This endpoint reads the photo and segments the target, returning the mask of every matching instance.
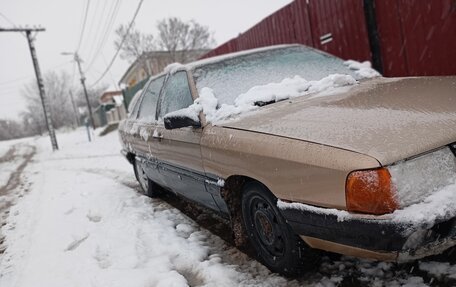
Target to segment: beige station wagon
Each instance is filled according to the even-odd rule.
[[[307,268],[306,259],[314,256],[314,249],[387,261],[404,262],[443,252],[456,244],[456,77],[383,78],[371,69],[367,63],[345,62],[338,58],[301,45],[283,45],[252,50],[206,59],[183,65],[174,64],[149,80],[127,119],[121,123],[119,130],[124,154],[132,165],[142,188],[147,195],[155,196],[162,190],[167,190],[206,207],[231,220],[236,244],[243,244],[248,239],[256,252],[259,260],[274,272],[293,274]]]

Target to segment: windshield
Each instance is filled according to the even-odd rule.
[[[336,57],[326,54],[318,52],[313,49],[301,46],[295,46],[295,47],[281,48],[242,56],[230,59],[196,68],[193,73],[198,91],[201,95],[201,90],[205,87],[211,88],[218,100],[219,104],[226,104],[230,105],[234,104],[236,97],[246,92],[252,87],[263,85],[270,83],[278,83],[287,78],[292,78],[297,75],[307,80],[319,80],[332,74],[347,74],[355,77],[354,72],[344,65],[342,60]]]

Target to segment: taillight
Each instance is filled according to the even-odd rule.
[[[348,177],[346,183],[346,201],[348,210],[354,212],[358,212],[374,214],[378,215],[383,214],[390,213],[399,208],[397,197],[397,191],[394,185],[391,181],[391,176],[389,172],[386,168],[378,168],[378,169],[358,171],[351,172]]]

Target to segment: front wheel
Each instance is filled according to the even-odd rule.
[[[141,190],[144,195],[151,197],[157,197],[159,194],[159,189],[157,185],[152,181],[148,178],[140,161],[136,160],[135,159],[134,165],[133,163],[135,175],[140,185]]]
[[[243,189],[241,209],[245,228],[250,241],[257,254],[259,260],[271,270],[271,271],[286,275],[294,275],[310,267],[315,255],[293,231],[282,216],[277,206],[277,200],[266,187],[259,183],[255,182],[250,182],[245,185]],[[306,260],[301,259],[304,251]]]

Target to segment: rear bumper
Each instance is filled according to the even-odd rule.
[[[361,217],[356,216],[340,221],[336,215],[313,211],[290,208],[284,208],[281,212],[294,231],[304,239],[311,247],[344,254],[388,261],[405,262],[440,253],[447,249],[456,245],[456,218],[439,222],[430,227],[425,227],[418,224],[398,223],[384,217],[369,216]]]

